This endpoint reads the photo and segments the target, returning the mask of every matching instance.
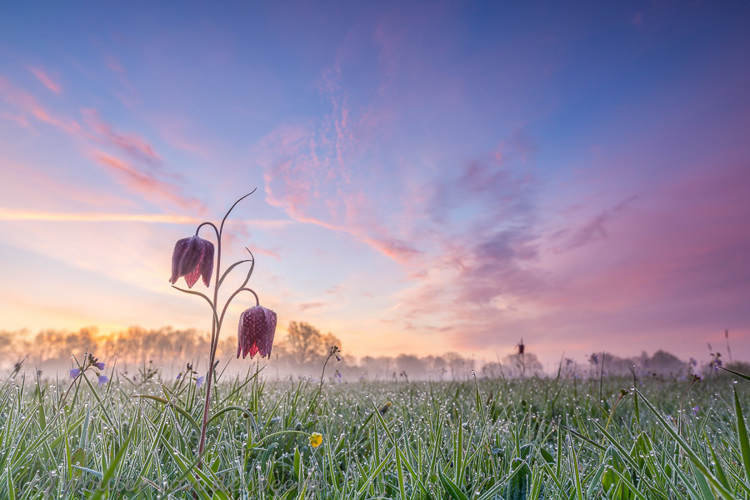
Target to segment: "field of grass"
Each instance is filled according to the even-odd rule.
[[[319,385],[315,380],[264,381],[262,372],[231,380],[220,378],[215,390],[205,456],[197,457],[203,391],[189,375],[177,381],[160,381],[158,375],[136,384],[114,373],[101,388],[89,373],[70,379],[54,384],[29,380],[18,374],[0,384],[0,498],[214,498],[304,498],[359,499],[387,498],[480,499],[687,499],[750,498],[750,449],[742,413],[748,414],[750,382],[725,374],[697,382],[686,392],[691,380],[609,378],[586,380],[568,378],[486,379],[449,382],[360,382]]]

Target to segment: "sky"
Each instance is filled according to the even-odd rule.
[[[708,341],[722,351],[727,328],[735,358],[750,359],[750,9],[748,2],[178,2],[47,2],[0,2],[0,330],[76,329],[92,325],[107,333],[132,326],[210,329],[210,312],[202,299],[173,290],[168,282],[175,241],[193,235],[200,221],[219,221],[237,198],[258,188],[231,213],[224,230],[222,268],[253,251],[257,263],[249,285],[278,317],[277,339],[283,339],[290,321],[303,321],[339,337],[348,355],[441,354],[449,350],[488,361],[511,353],[520,339],[550,367],[563,356],[581,359],[595,350],[630,356],[663,348],[684,358],[708,359]],[[236,317],[255,300],[245,292],[233,301],[222,337],[236,335]],[[221,289],[224,299],[245,279],[242,265]],[[205,226],[199,235],[215,240]]]

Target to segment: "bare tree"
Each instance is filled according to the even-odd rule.
[[[339,339],[330,333],[324,335],[317,329],[308,323],[302,322],[298,323],[294,321],[290,323],[286,340],[286,348],[296,363],[303,365],[327,354],[329,348],[335,345],[341,348],[341,343]]]

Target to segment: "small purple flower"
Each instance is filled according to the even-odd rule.
[[[105,366],[105,363],[103,362],[98,362],[94,365],[100,370],[104,370]]]
[[[175,284],[179,278],[184,276],[189,289],[197,282],[199,277],[202,277],[204,284],[209,287],[213,269],[214,249],[214,244],[197,236],[180,239],[176,244],[173,252],[172,261],[172,274],[170,280],[171,284]]]
[[[98,377],[98,383],[99,387],[100,387],[107,383],[109,379],[108,378],[106,375],[101,375],[99,376]]]
[[[237,358],[242,354],[243,359],[249,354],[252,359],[258,352],[263,357],[270,357],[277,323],[277,317],[276,313],[261,306],[255,306],[244,311],[241,315],[238,330],[238,343]]]
[[[75,368],[77,369],[71,369],[70,372],[70,378],[72,378],[74,379],[79,376],[81,372],[80,368]]]
[[[180,373],[176,376],[176,380],[180,380],[180,379],[182,375],[182,373]]]
[[[199,389],[202,385],[204,383],[205,377],[203,376],[201,376],[196,379],[196,387]]]

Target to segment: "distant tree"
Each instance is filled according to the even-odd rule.
[[[425,362],[429,365],[429,371],[435,376],[441,379],[444,377],[448,370],[448,365],[445,359],[441,356],[433,356],[431,355],[425,358]]]
[[[395,359],[396,367],[399,373],[405,373],[404,377],[411,377],[415,379],[422,376],[426,371],[426,364],[424,360],[414,355],[401,354]]]
[[[289,327],[285,347],[297,364],[303,365],[326,355],[329,348],[335,345],[341,348],[341,343],[339,339],[330,333],[323,335],[318,329],[307,323],[303,322],[299,323],[292,321]]]
[[[503,375],[503,370],[502,365],[498,362],[489,362],[484,364],[481,371],[483,377],[490,378],[497,378]]]
[[[652,356],[650,360],[650,365],[653,370],[661,374],[671,373],[675,374],[686,369],[686,364],[674,355],[663,350],[657,350]]]
[[[474,360],[465,358],[458,353],[450,351],[443,355],[450,370],[451,378],[455,380],[468,376],[471,371],[474,367]]]
[[[531,353],[527,350],[522,354],[518,352],[505,357],[502,362],[502,370],[506,375],[515,376],[540,374],[543,373],[543,366],[534,353]]]
[[[16,349],[16,339],[18,336],[18,332],[4,331],[0,331],[0,361],[5,361],[12,362],[19,356]]]

